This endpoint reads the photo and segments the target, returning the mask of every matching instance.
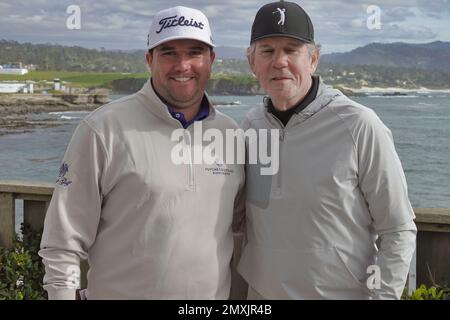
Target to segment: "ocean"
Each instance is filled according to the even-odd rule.
[[[393,133],[395,144],[405,172],[408,184],[409,196],[413,207],[437,207],[450,208],[450,93],[433,93],[416,93],[403,96],[382,96],[374,94],[366,97],[353,97],[356,101],[373,109]],[[35,130],[29,133],[0,136],[0,179],[54,182],[57,175],[60,163],[72,134],[77,124],[89,112],[57,112],[51,113],[29,115],[37,119],[52,119],[63,124],[57,127]],[[262,103],[262,96],[211,96],[212,100],[219,103],[218,109],[230,116],[240,123],[247,112],[251,107]],[[110,97],[114,100],[120,95]]]

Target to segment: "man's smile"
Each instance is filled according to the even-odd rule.
[[[193,79],[195,78],[192,76],[174,76],[169,78],[172,80],[174,80],[174,81],[183,83]]]
[[[291,80],[291,77],[283,76],[276,76],[278,77],[273,77],[269,80],[274,81],[284,81]]]

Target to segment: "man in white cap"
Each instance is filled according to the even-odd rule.
[[[271,176],[261,176],[259,165],[248,165],[246,169],[247,200],[246,204],[247,240],[238,269],[249,284],[249,299],[399,299],[402,293],[415,247],[416,230],[413,211],[409,202],[405,177],[395,149],[391,133],[372,110],[354,102],[340,92],[323,84],[319,77],[313,75],[319,61],[319,46],[315,44],[313,25],[307,14],[297,3],[283,1],[266,4],[257,12],[252,28],[248,59],[252,69],[267,94],[264,105],[250,110],[243,124],[243,129],[278,129],[280,134],[279,153],[279,170]],[[282,11],[285,20],[279,18]]]
[[[225,129],[237,129],[237,123],[213,108],[204,90],[208,81],[215,56],[209,23],[204,14],[198,10],[179,6],[158,12],[153,19],[148,37],[147,61],[152,76],[139,92],[108,104],[91,113],[79,124],[67,149],[46,218],[40,253],[46,268],[44,286],[50,299],[75,299],[80,277],[80,260],[88,259],[89,265],[86,299],[229,299],[231,278],[230,265],[233,249],[232,214],[242,209],[240,192],[244,183],[244,170],[242,165],[217,163],[194,162],[192,155],[204,142],[195,140],[194,127],[201,123],[204,130],[210,129],[219,130],[225,137]],[[180,145],[187,163],[176,161]],[[182,135],[174,140],[172,135],[181,130]]]

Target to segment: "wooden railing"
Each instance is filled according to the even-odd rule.
[[[418,229],[417,244],[417,249],[411,265],[409,280],[409,288],[415,288],[416,283],[430,285],[434,282],[444,286],[450,286],[450,209],[434,208],[415,208],[416,219],[415,221]],[[53,190],[53,184],[42,182],[0,181],[0,247],[11,247],[15,232],[15,200],[23,200],[23,214],[24,222],[30,226],[33,231],[42,229],[46,211],[50,202]],[[235,297],[242,297],[242,292],[235,292]],[[85,274],[82,278],[82,285],[85,284]],[[241,286],[236,291],[241,291],[245,288]],[[82,273],[85,273],[86,266],[82,268]]]
[[[23,214],[24,222],[29,225],[32,230],[39,231],[43,226],[45,216],[53,191],[53,184],[41,182],[6,181],[0,181],[0,247],[11,247],[12,245],[15,233],[15,200],[23,200]]]
[[[450,288],[450,210],[442,208],[415,208],[416,219],[415,220],[418,230],[417,240],[416,257],[417,278],[416,283],[429,285],[436,284]]]

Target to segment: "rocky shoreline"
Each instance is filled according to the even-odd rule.
[[[30,132],[38,128],[47,128],[63,125],[64,121],[55,121],[55,119],[41,119],[37,120],[29,115],[41,113],[72,111],[91,111],[108,102],[108,89],[97,89],[88,93],[78,94],[0,94],[0,135]],[[417,93],[430,92],[444,92],[449,93],[450,89],[444,90],[434,90],[423,88],[416,90],[400,88],[365,88],[357,89],[340,86],[334,86],[348,96],[366,96],[373,93],[389,96],[406,95],[413,92]],[[226,93],[236,95],[261,94],[260,88],[249,85],[249,87],[242,91],[242,86],[238,92],[238,86],[232,86],[222,81],[214,81],[209,87],[210,91],[206,91],[211,95],[226,95],[223,90],[227,89]],[[134,84],[137,90],[140,88],[142,79],[135,79]],[[124,81],[123,86],[117,86],[123,89],[126,87],[130,90],[130,82]],[[219,105],[231,103],[213,101],[213,104]]]
[[[47,128],[62,125],[62,123],[56,122],[52,119],[42,119],[36,120],[29,117],[30,114],[37,113],[71,111],[90,111],[95,109],[108,101],[104,99],[104,95],[99,99],[95,100],[95,95],[54,95],[32,94],[2,94],[0,97],[0,136],[8,134],[13,134],[29,132],[38,128]]]
[[[14,134],[32,132],[34,129],[56,127],[64,124],[64,121],[57,121],[51,118],[37,120],[30,116],[32,114],[55,112],[80,111],[92,111],[104,104],[110,101],[103,96],[95,95],[87,95],[83,97],[82,95],[53,95],[31,94],[4,94],[0,96],[0,136],[8,134]],[[216,105],[221,105],[225,104],[232,105],[239,104],[234,102],[230,102],[212,101]]]

